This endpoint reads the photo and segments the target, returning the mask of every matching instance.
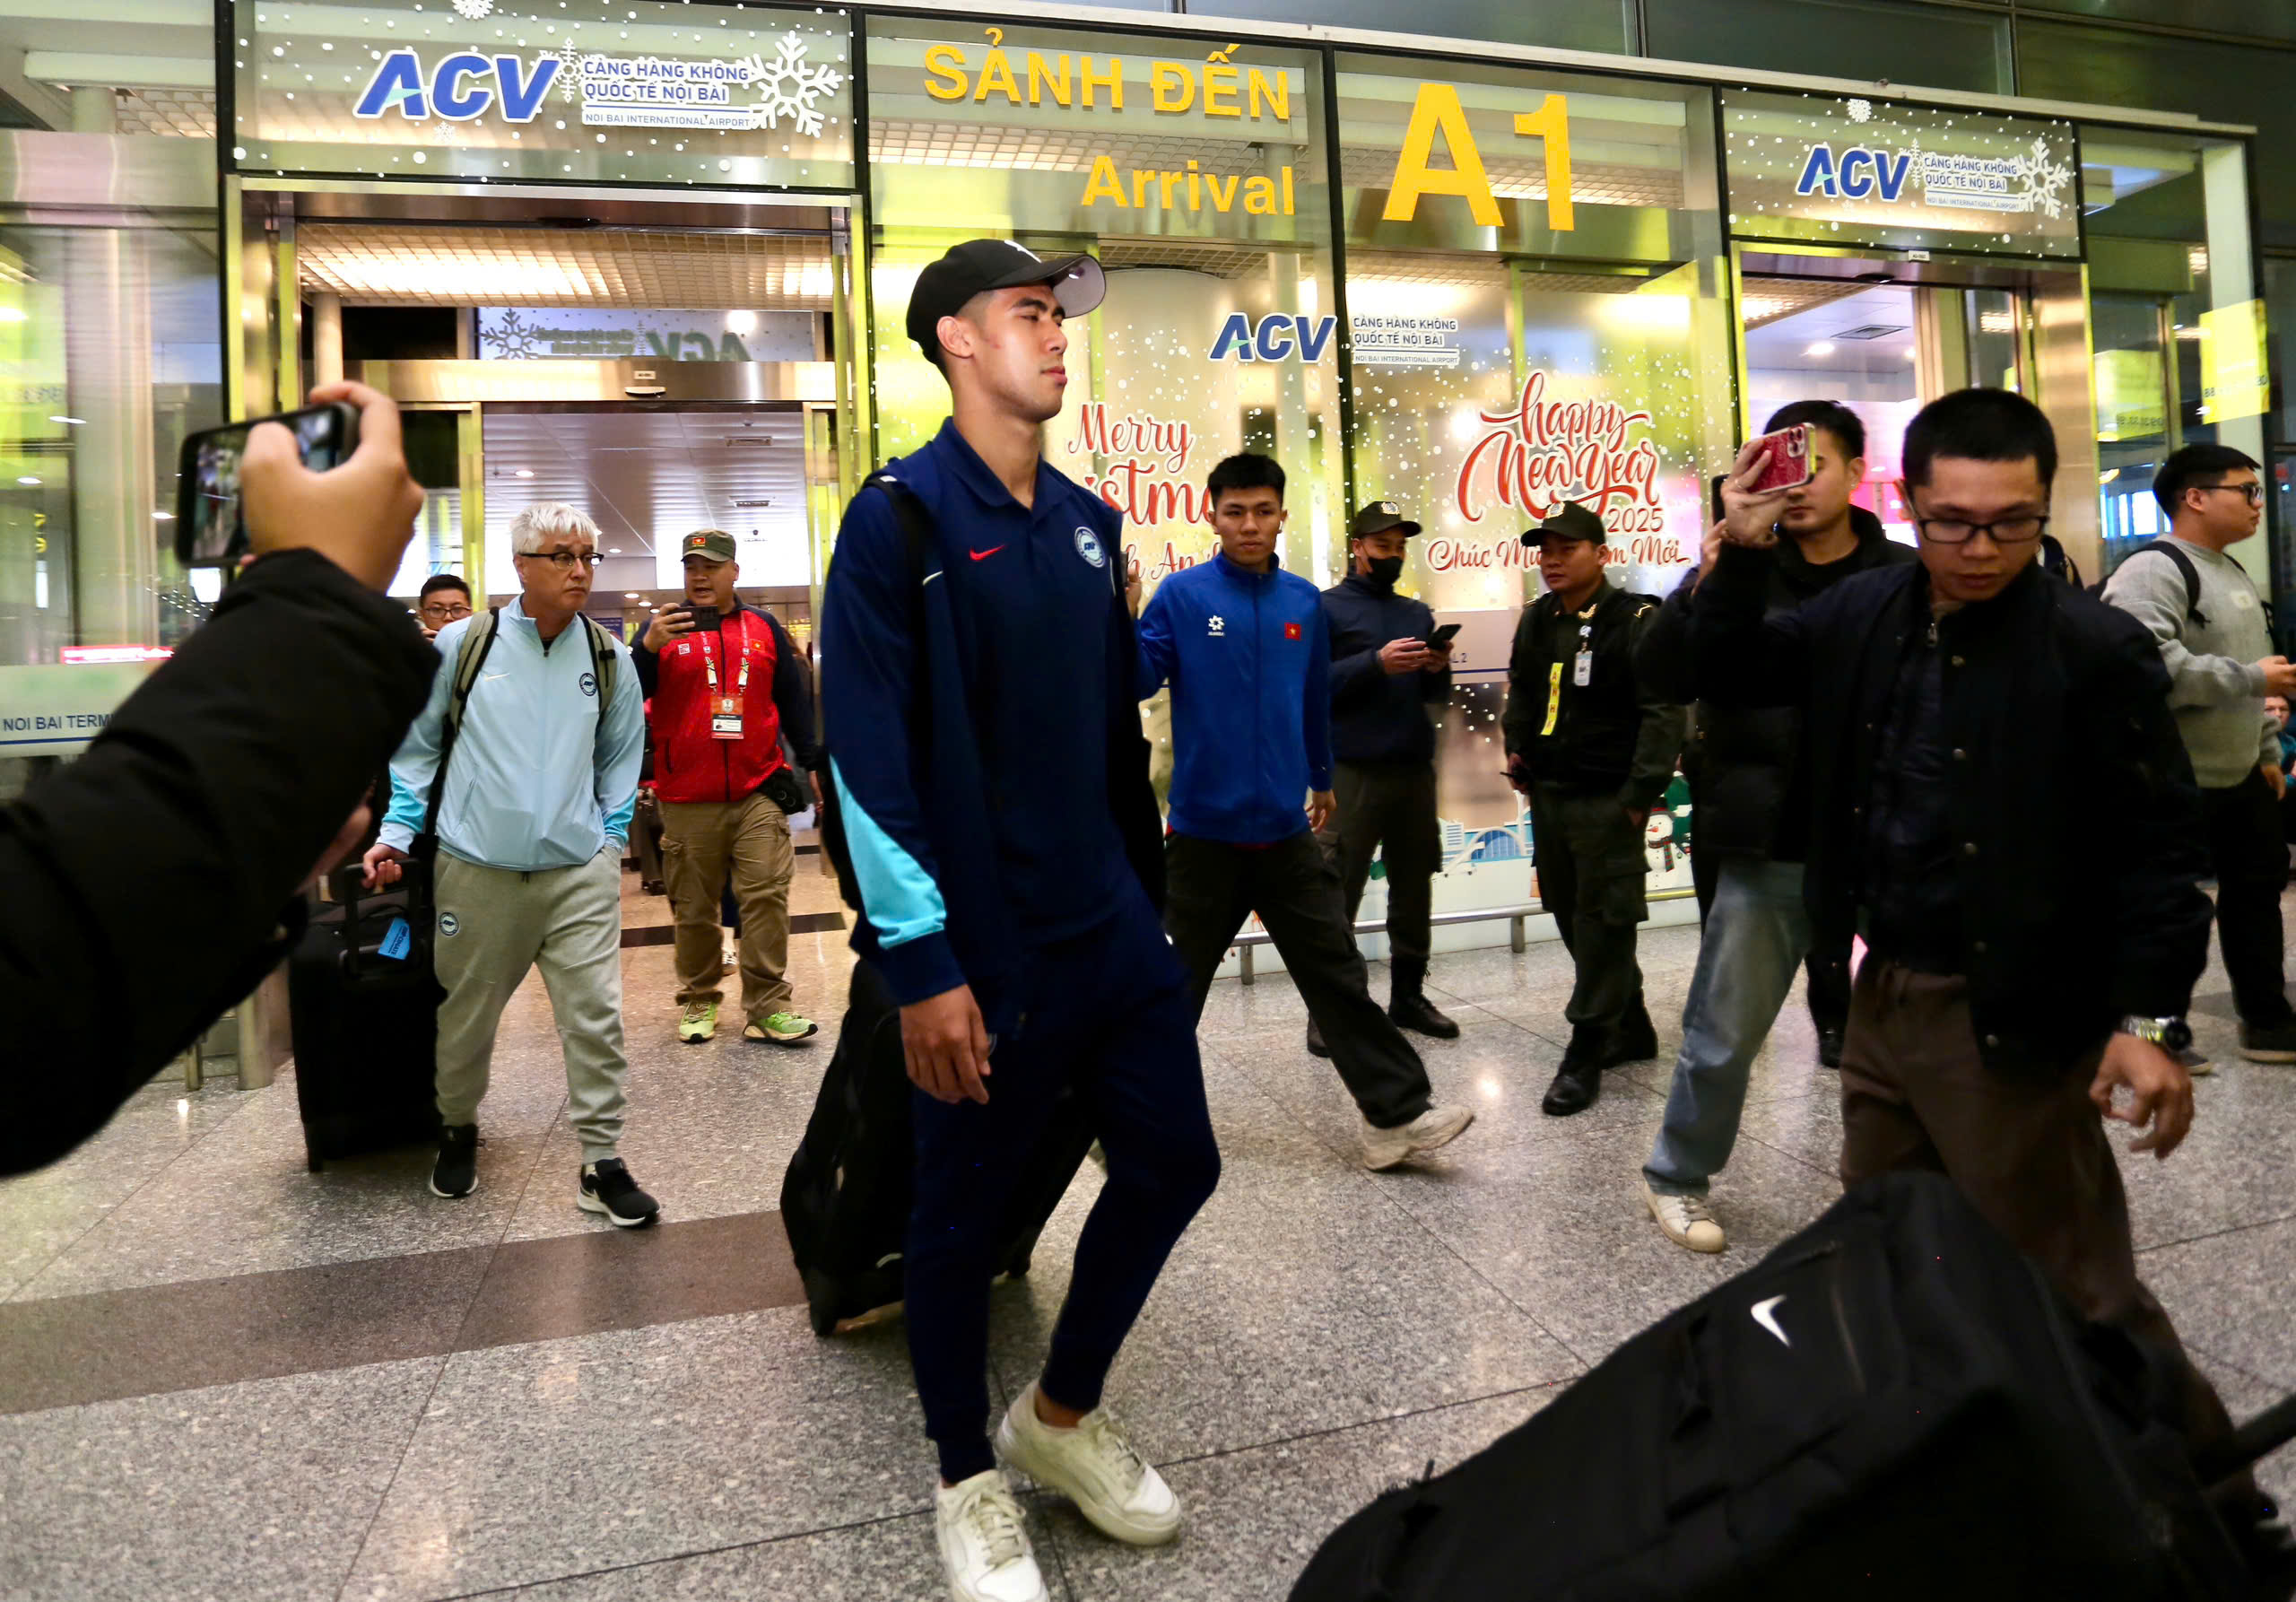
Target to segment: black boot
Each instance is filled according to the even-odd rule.
[[[1460,1036],[1460,1027],[1425,998],[1423,989],[1426,963],[1397,960],[1394,968],[1388,1018],[1397,1026],[1438,1040],[1455,1040]]]
[[[1541,1111],[1549,1116],[1569,1116],[1592,1107],[1599,1098],[1602,1067],[1601,1054],[1587,1031],[1576,1030],[1555,1076],[1543,1100]]]
[[[1638,998],[1631,1014],[1613,1036],[1612,1049],[1604,1060],[1605,1067],[1656,1059],[1658,1050],[1655,1028],[1643,1002]]]
[[[1305,1041],[1307,1050],[1312,1055],[1320,1058],[1327,1058],[1332,1055],[1324,1040],[1318,1024],[1311,1014],[1306,1026]]]
[[[1818,1026],[1819,1059],[1822,1067],[1838,1070],[1840,1067],[1846,1035],[1846,1026],[1837,1023],[1824,1023]]]

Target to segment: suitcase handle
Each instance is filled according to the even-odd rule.
[[[2243,1424],[2231,1435],[2195,1458],[2194,1466],[2196,1477],[2204,1486],[2214,1486],[2296,1437],[2296,1396],[2291,1396]]]

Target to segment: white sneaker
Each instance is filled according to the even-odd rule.
[[[1025,1531],[1022,1511],[1001,1471],[991,1469],[952,1486],[937,1489],[935,1516],[936,1539],[952,1596],[959,1602],[1048,1602],[1048,1596]]]
[[[1475,1115],[1471,1109],[1454,1106],[1431,1107],[1410,1123],[1392,1128],[1380,1128],[1365,1120],[1360,1132],[1365,1167],[1376,1171],[1391,1169],[1448,1145],[1472,1125]]]
[[[1183,1520],[1179,1502],[1160,1474],[1133,1450],[1104,1407],[1087,1414],[1074,1429],[1057,1429],[1042,1422],[1036,1414],[1037,1387],[1032,1383],[1013,1404],[998,1430],[994,1445],[1000,1458],[1045,1488],[1068,1496],[1088,1520],[1111,1537],[1136,1545],[1156,1545],[1173,1539]]]
[[[738,966],[738,953],[736,947],[726,946],[722,953],[722,972],[733,973]]]
[[[1646,1177],[1641,1180],[1644,1196],[1649,1211],[1669,1240],[1687,1249],[1702,1253],[1719,1253],[1726,1244],[1724,1231],[1714,1218],[1703,1197],[1692,1195],[1669,1195],[1655,1191]]]

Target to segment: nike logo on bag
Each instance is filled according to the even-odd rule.
[[[1790,1339],[1778,1322],[1775,1310],[1787,1298],[1781,1295],[1766,1299],[1753,1305],[1750,1310],[1752,1318],[1764,1329],[1790,1349]]]
[[[1005,547],[1001,544],[986,551],[968,550],[971,559],[978,562],[999,553]]]

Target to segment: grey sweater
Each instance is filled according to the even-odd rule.
[[[2205,628],[2190,621],[2184,579],[2172,560],[2159,553],[2138,553],[2122,563],[2107,581],[2102,598],[2135,616],[2158,640],[2171,683],[2170,704],[2184,738],[2197,782],[2204,788],[2224,788],[2242,782],[2262,764],[2279,766],[2279,741],[2264,721],[2265,676],[2257,663],[2274,653],[2262,604],[2244,569],[2231,556],[2182,539],[2174,542],[2190,558],[2200,577],[2198,608],[2207,620]]]

